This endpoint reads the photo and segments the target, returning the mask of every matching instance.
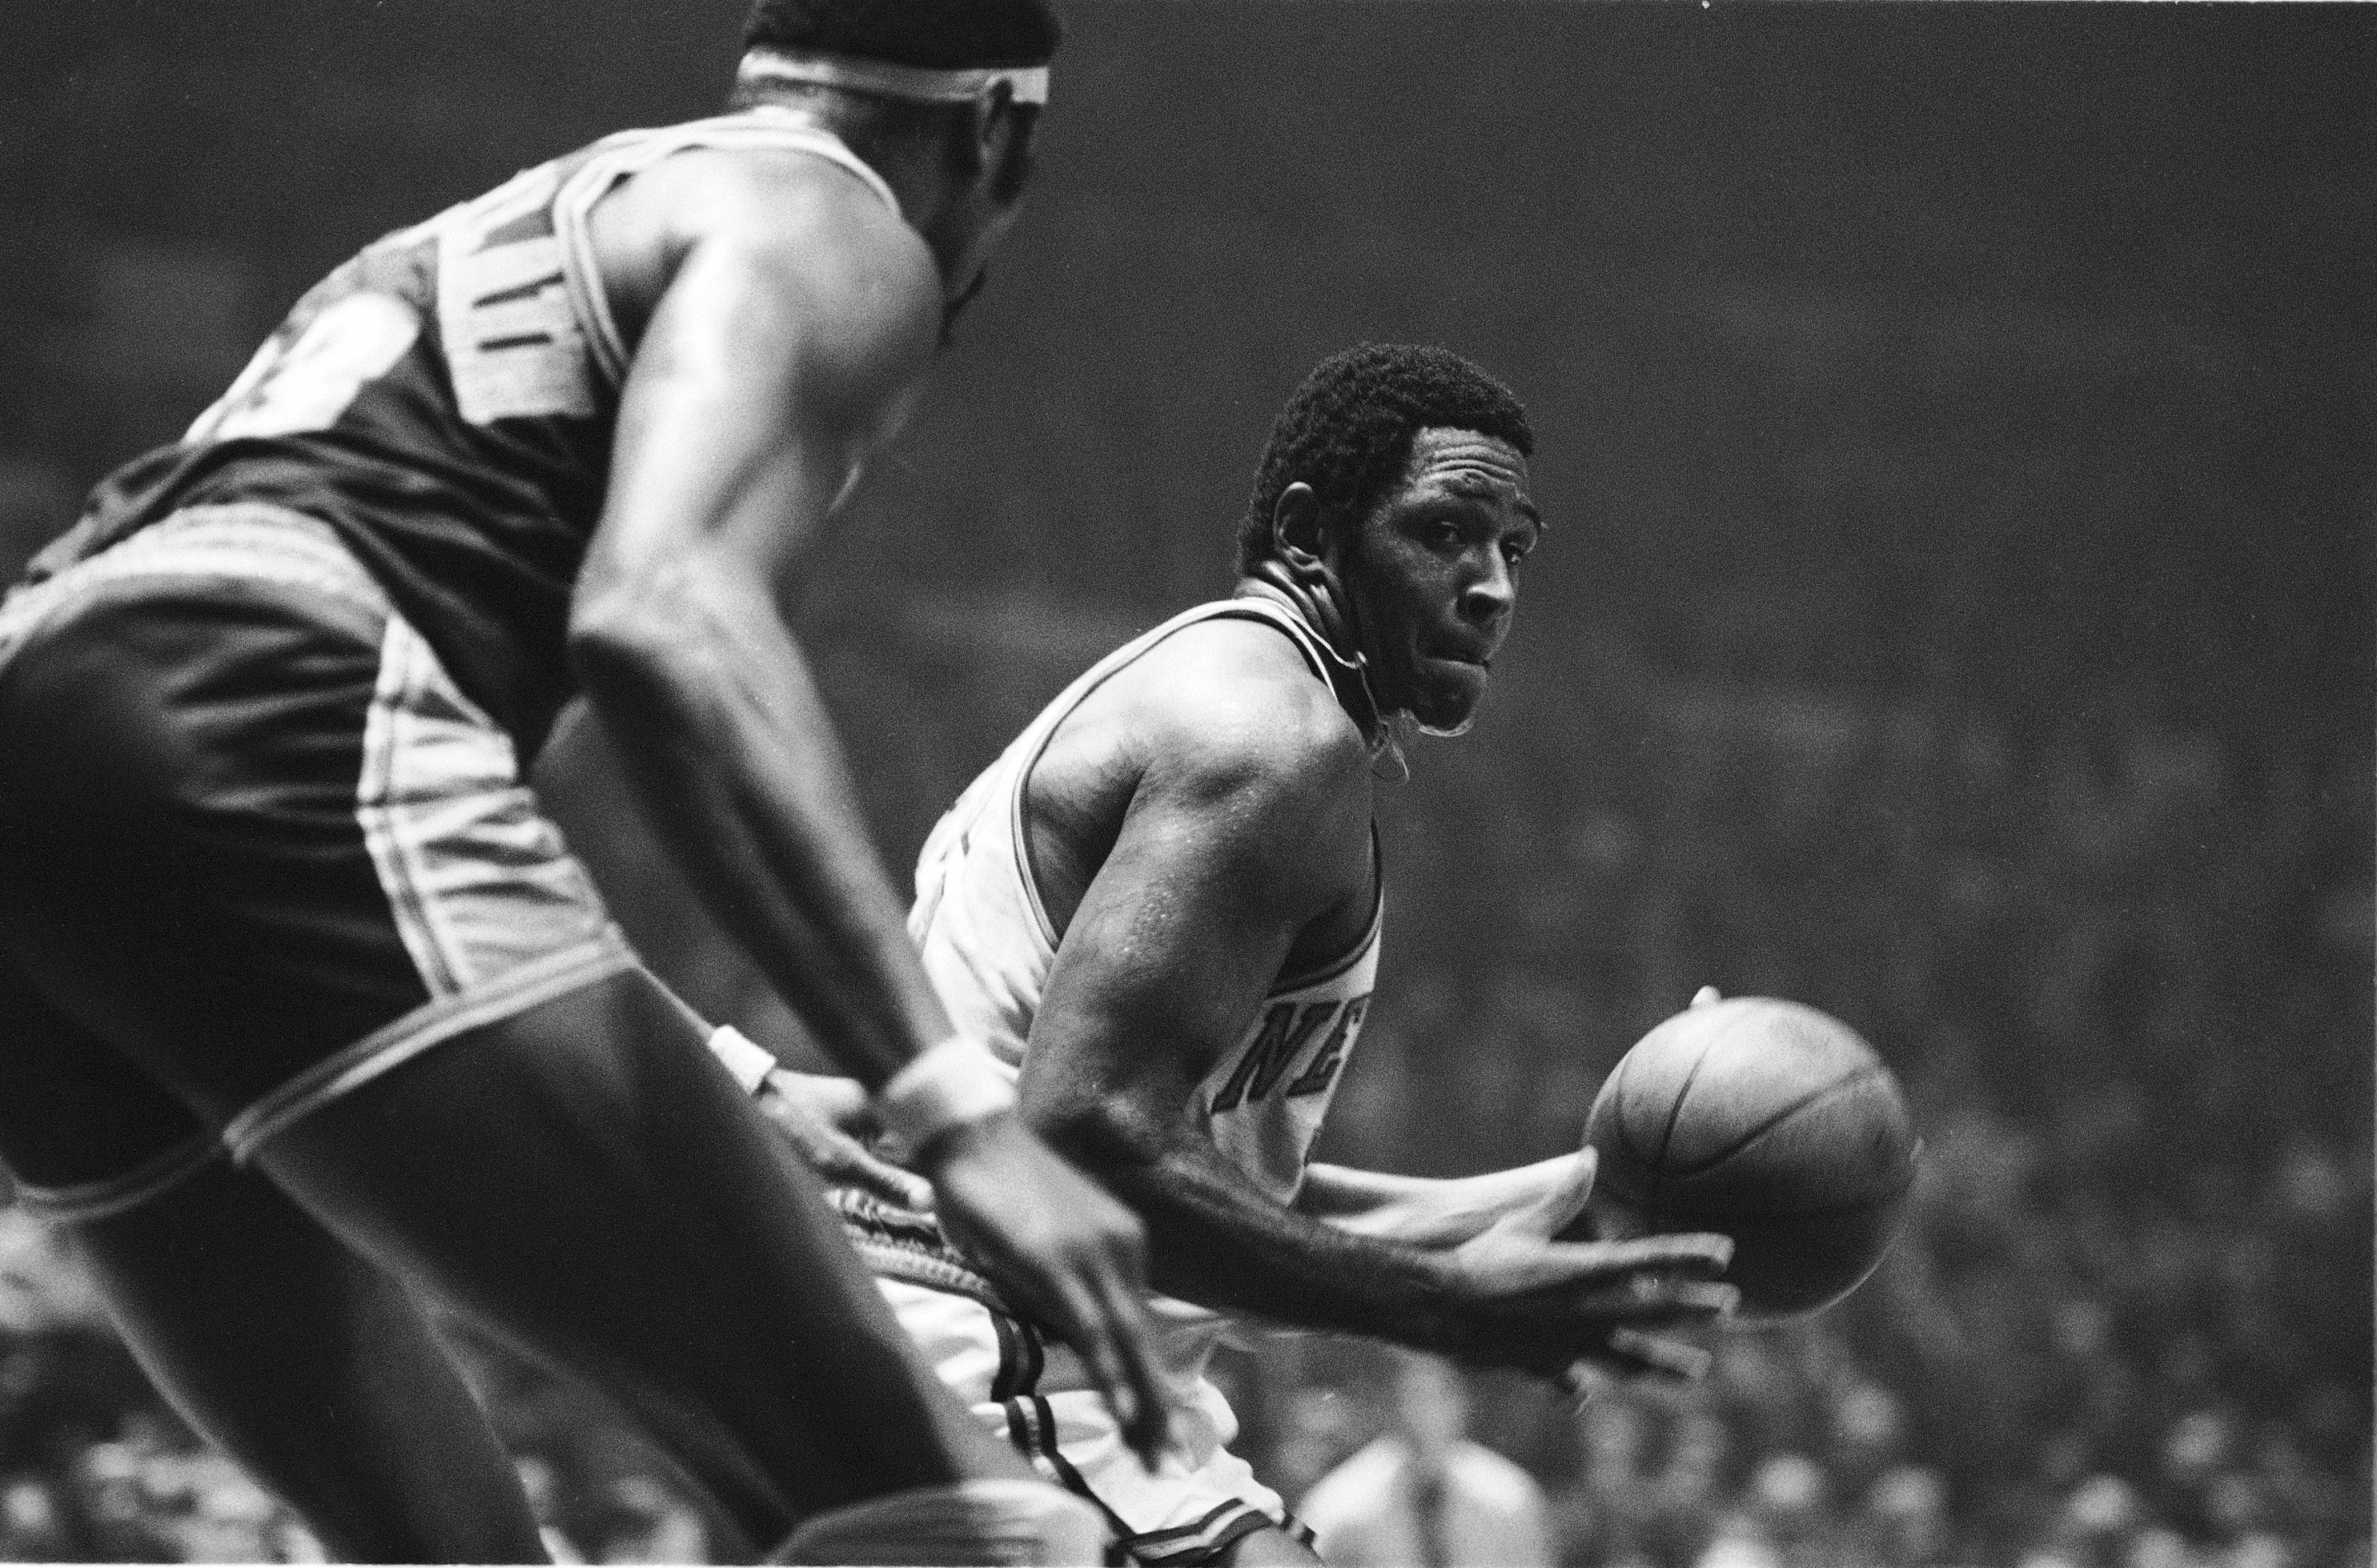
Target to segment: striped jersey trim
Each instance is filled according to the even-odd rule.
[[[301,1119],[446,1040],[500,1021],[634,966],[637,960],[615,928],[595,940],[530,963],[468,993],[437,999],[410,1012],[292,1078],[233,1118],[221,1134],[235,1163],[246,1164],[265,1143]]]
[[[590,226],[593,207],[618,184],[677,152],[697,150],[794,151],[813,155],[836,165],[864,185],[897,216],[902,216],[899,200],[882,176],[833,135],[775,105],[759,105],[747,110],[659,129],[621,132],[598,143],[592,156],[570,174],[552,202],[553,223],[562,259],[564,282],[600,371],[614,389],[624,380],[631,353],[614,315],[595,258]]]
[[[1084,678],[1033,721],[1039,732],[1009,782],[1006,807],[1014,872],[1033,917],[1043,957],[1053,960],[1060,938],[1046,910],[1030,862],[1026,798],[1030,778],[1064,721],[1112,678],[1179,631],[1215,620],[1246,619],[1271,625],[1288,638],[1316,677],[1334,692],[1317,635],[1296,613],[1268,600],[1248,597],[1208,602],[1184,611],[1103,659]],[[1373,909],[1372,929],[1343,960],[1327,960],[1319,968],[1356,962],[1376,931],[1378,910]],[[1275,981],[1272,991],[1284,988]]]
[[[1242,1500],[1228,1500],[1188,1524],[1136,1533],[1096,1492],[1061,1449],[1056,1415],[1038,1385],[1047,1365],[1043,1330],[993,1305],[989,1314],[998,1345],[998,1365],[989,1396],[1004,1408],[1009,1442],[1045,1476],[1096,1505],[1103,1512],[1127,1559],[1154,1568],[1210,1568],[1244,1538],[1265,1528],[1278,1528],[1309,1549],[1315,1533],[1290,1514],[1276,1516]]]

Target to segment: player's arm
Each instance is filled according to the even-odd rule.
[[[1181,1298],[1303,1327],[1363,1334],[1480,1360],[1556,1374],[1579,1357],[1597,1357],[1626,1371],[1672,1370],[1665,1347],[1629,1347],[1642,1329],[1708,1318],[1730,1304],[1731,1288],[1681,1276],[1721,1270],[1729,1250],[1720,1237],[1669,1237],[1620,1244],[1559,1244],[1548,1240],[1582,1203],[1589,1177],[1457,1249],[1424,1250],[1346,1233],[1272,1201],[1220,1155],[1200,1127],[1192,1096],[1259,1007],[1296,933],[1348,892],[1329,868],[1367,856],[1367,798],[1345,779],[1368,764],[1361,748],[1276,693],[1231,696],[1200,684],[1172,703],[1176,733],[1153,745],[1116,842],[1068,926],[1033,1024],[1022,1081],[1024,1110],[1034,1126],[1129,1202],[1148,1225],[1154,1282]]]
[[[1454,1246],[1474,1238],[1505,1216],[1538,1202],[1574,1178],[1581,1151],[1522,1167],[1456,1179],[1416,1178],[1316,1162],[1308,1166],[1295,1203],[1298,1211],[1355,1233],[1420,1246]],[[1723,999],[1714,987],[1702,986],[1689,1004],[1697,1008]]]
[[[855,182],[815,159],[687,155],[620,192],[615,222],[658,231],[651,300],[619,407],[610,487],[573,603],[570,650],[588,693],[650,818],[722,922],[842,1065],[878,1090],[950,1031],[904,928],[902,904],[874,850],[831,721],[780,605],[866,455],[890,435],[927,368],[938,333],[940,285],[925,245]],[[1107,1384],[1127,1432],[1150,1444],[1165,1422],[1137,1295],[1141,1244],[1135,1220],[1031,1139],[1015,1115],[925,1079],[917,1164],[935,1183],[944,1218],[1009,1287],[1068,1335]]]
[[[649,313],[622,392],[607,497],[572,604],[571,651],[590,699],[653,824],[768,978],[845,1068],[874,1089],[948,1028],[905,938],[900,903],[868,838],[833,726],[779,604],[862,460],[887,437],[929,364],[937,289],[929,258],[854,181],[715,156],[663,174],[675,177],[669,273]]]
[[[1417,1178],[1315,1162],[1309,1166],[1294,1204],[1297,1212],[1352,1233],[1427,1249],[1451,1247],[1468,1241],[1510,1215],[1539,1202],[1575,1179],[1582,1151],[1517,1167],[1453,1179]]]

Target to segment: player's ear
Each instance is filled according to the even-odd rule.
[[[977,170],[1002,169],[1021,150],[1015,145],[1028,135],[1026,116],[1019,112],[1010,84],[1003,80],[994,83],[987,92],[970,102],[970,130]]]
[[[1298,481],[1285,486],[1275,504],[1272,525],[1277,557],[1301,575],[1323,565],[1327,544],[1319,498],[1310,485]]]

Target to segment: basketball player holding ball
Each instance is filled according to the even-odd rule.
[[[1100,1508],[1136,1561],[1165,1564],[1314,1562],[1304,1529],[1228,1448],[1236,1422],[1202,1370],[1228,1314],[1360,1335],[1547,1377],[1696,1374],[1706,1353],[1663,1335],[1712,1321],[1735,1306],[1726,1239],[1706,1233],[1565,1242],[1595,1181],[1592,1151],[1479,1178],[1438,1182],[1308,1163],[1306,1156],[1361,1027],[1379,959],[1383,894],[1372,799],[1396,724],[1456,734],[1473,718],[1515,607],[1519,569],[1544,532],[1528,484],[1529,422],[1512,394],[1443,349],[1366,345],[1326,360],[1294,394],[1276,423],[1241,531],[1236,595],[1188,610],[1103,660],[1049,706],[947,813],[925,847],[910,928],[954,1023],[1016,1080],[1029,1124],[1135,1209],[1146,1225],[1169,1372],[1187,1395],[1152,1473],[1130,1458],[1076,1359],[950,1246],[930,1215],[846,1186],[836,1201],[903,1325],[985,1424]]]

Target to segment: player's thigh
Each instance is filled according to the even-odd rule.
[[[43,1220],[62,1221],[102,1217],[147,1202],[221,1158],[214,1137],[192,1111],[135,1063],[60,1011],[13,965],[0,958],[0,1167],[6,1168],[18,1207]]]
[[[987,1437],[912,1353],[803,1163],[705,1049],[703,1025],[639,968],[574,987],[450,1040],[297,1116],[257,1148],[257,1163],[369,1256],[600,1386],[639,1419],[755,1538],[768,1539],[771,1507],[801,1513],[908,1488],[1030,1473]]]
[[[146,1203],[69,1226],[117,1325],[152,1379],[191,1422],[298,1510],[342,1561],[503,1562],[536,1560],[542,1545],[514,1468],[464,1382],[402,1288],[339,1242],[264,1177],[218,1160]]]
[[[237,581],[134,580],[108,581],[23,638],[0,669],[0,948],[64,1012],[132,1059],[214,1127],[325,1055],[428,1000],[430,993],[399,936],[357,808],[374,696],[381,672],[380,623],[323,596]]]

